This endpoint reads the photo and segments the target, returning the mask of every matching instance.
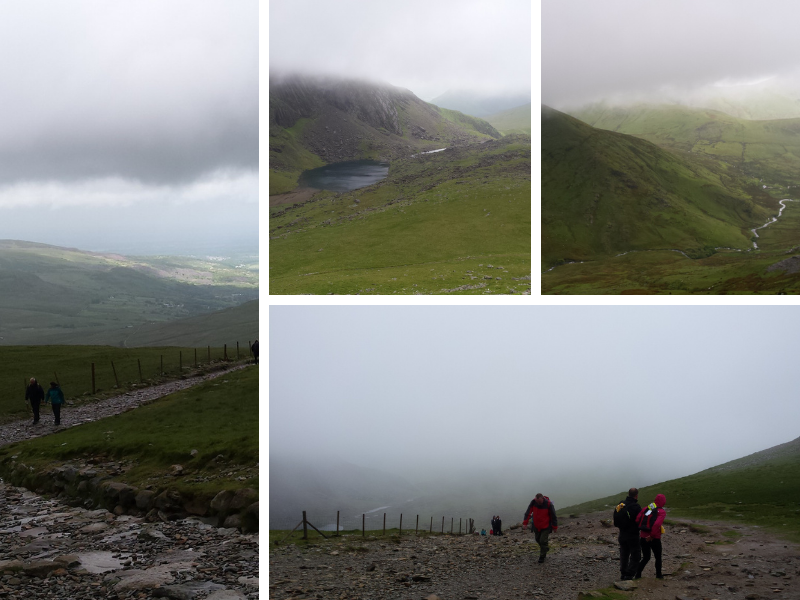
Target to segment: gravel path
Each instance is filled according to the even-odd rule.
[[[0,446],[52,433],[56,430],[94,421],[124,412],[156,399],[245,367],[247,365],[237,365],[232,368],[194,376],[132,391],[95,402],[78,405],[67,404],[62,407],[61,423],[57,428],[53,422],[53,417],[50,408],[43,405],[40,409],[40,423],[32,426],[32,417],[0,425]]]
[[[389,599],[425,599],[433,596],[442,600],[535,598],[553,600],[575,600],[580,593],[606,588],[619,579],[617,529],[604,527],[599,521],[610,516],[604,512],[574,519],[564,518],[558,532],[550,536],[551,551],[544,564],[537,564],[539,551],[531,533],[513,529],[503,536],[405,536],[400,540],[377,537],[362,543],[360,535],[335,539],[305,549],[289,546],[270,549],[270,598]],[[800,555],[797,545],[777,540],[754,527],[703,522],[707,530],[696,532],[688,527],[693,521],[680,519],[679,523],[667,526],[663,539],[665,580],[656,580],[652,558],[630,598],[639,600],[714,599],[776,598],[784,600],[800,598],[800,588],[793,578],[800,574]],[[742,535],[735,537],[723,534],[732,531]]]

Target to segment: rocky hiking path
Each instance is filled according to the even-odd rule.
[[[149,523],[144,518],[74,507],[0,482],[0,598],[30,598],[84,600],[103,598],[114,600],[148,598],[235,600],[258,598],[258,534],[243,534],[233,528],[216,528],[197,517],[174,521]],[[129,410],[160,397],[226,374],[243,366],[233,368],[137,390],[91,404],[65,407],[62,411],[62,428],[93,421]],[[33,427],[28,420],[0,425],[0,446],[56,431],[50,413],[43,413],[40,424]]]
[[[504,536],[406,536],[384,540],[379,532],[373,541],[362,542],[360,535],[337,538],[303,549],[290,545],[269,549],[270,598],[372,599],[404,599],[477,600],[527,598],[554,600],[603,597],[597,590],[613,586],[619,579],[619,559],[616,529],[600,523],[611,515],[605,512],[574,518],[562,518],[558,532],[550,536],[551,550],[544,564],[537,564],[539,551],[530,531],[508,530]],[[767,598],[800,599],[800,554],[798,545],[780,540],[756,527],[675,518],[663,537],[663,580],[655,580],[654,559],[646,566],[643,579],[633,582],[635,589],[620,594],[634,600],[750,600]]]
[[[123,394],[94,402],[78,405],[67,404],[62,407],[60,426],[56,427],[53,423],[52,411],[43,404],[40,410],[40,423],[32,426],[32,417],[0,425],[0,446],[52,433],[57,430],[94,421],[125,412],[143,404],[175,392],[180,391],[245,367],[247,365],[238,365],[227,369],[189,377],[127,392]]]
[[[215,528],[197,519],[169,522],[145,523],[143,519],[126,516],[117,516],[104,510],[88,511],[43,498],[29,491],[0,483],[0,598],[18,598],[75,600],[147,598],[238,600],[258,597],[258,535],[240,535],[237,530]]]

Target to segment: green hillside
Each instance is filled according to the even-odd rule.
[[[767,528],[795,541],[800,541],[800,442],[799,438],[791,442],[685,477],[641,488],[639,496],[641,505],[652,500],[657,493],[664,493],[667,499],[668,518],[691,517],[719,521],[747,523]],[[583,513],[609,509],[626,496],[626,490],[617,494],[561,509],[560,514]]]
[[[220,340],[226,340],[226,344],[239,341],[242,351],[246,351],[247,343],[253,341],[258,337],[259,315],[259,301],[255,300],[238,306],[207,314],[163,323],[151,323],[145,324],[134,330],[126,340],[126,344],[130,347],[157,346],[197,346],[218,345]]]
[[[240,259],[205,259],[174,257],[131,257],[94,253],[33,243],[3,240],[0,246],[0,345],[25,344],[95,344],[124,346],[137,328],[147,323],[162,323],[181,318],[204,314],[230,307],[258,298],[258,259],[242,263]]]
[[[301,171],[336,162],[363,159],[379,159],[385,161],[408,157],[416,152],[471,143],[500,137],[500,133],[483,120],[424,102],[407,90],[389,85],[350,80],[293,77],[270,82],[269,111],[269,195],[286,193],[296,188]]]
[[[519,133],[531,134],[531,113],[532,107],[531,102],[527,104],[503,111],[485,117],[483,118],[504,135],[508,134]]]
[[[574,116],[595,127],[636,136],[661,146],[687,154],[695,161],[710,157],[729,165],[741,174],[759,179],[766,185],[780,184],[784,186],[800,184],[800,119],[762,120],[755,121],[737,118],[718,111],[667,105],[637,105],[629,107],[613,107],[597,104],[572,112]]]
[[[531,203],[530,137],[519,135],[449,149],[443,152],[393,160],[387,180],[349,193],[318,192],[308,203],[270,208],[270,294],[285,294],[500,293],[523,293],[530,288],[530,225]]]
[[[544,270],[564,262],[604,258],[632,250],[677,249],[694,258],[710,255],[716,247],[748,248],[752,246],[750,228],[763,224],[777,209],[776,201],[730,165],[718,161],[701,164],[634,137],[591,127],[567,114],[542,106],[542,265]]]

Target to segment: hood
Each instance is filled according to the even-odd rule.
[[[666,497],[662,494],[658,494],[655,498],[655,503],[657,507],[661,508],[665,505],[666,501]]]

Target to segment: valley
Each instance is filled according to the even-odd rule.
[[[140,328],[233,307],[258,298],[258,256],[220,257],[129,257],[113,254],[103,254],[19,241],[0,240],[0,285],[3,291],[0,301],[0,345],[29,344],[75,344],[133,345],[132,337]]]
[[[501,135],[492,125],[480,119],[423,102],[406,90],[383,85],[349,81],[288,79],[270,87],[270,294],[453,294],[530,293],[530,136],[523,134]],[[357,160],[375,160],[389,165],[386,177],[351,190],[309,182],[303,189],[307,171],[327,165],[334,166]]]
[[[800,120],[748,121],[714,111],[684,107],[644,105],[622,108],[599,105],[572,112],[587,123],[543,110],[542,293],[668,294],[727,293],[798,293],[800,282],[786,259],[800,246],[800,230],[795,229],[797,188],[800,183],[794,151],[800,152],[800,138],[795,131]],[[640,146],[643,140],[655,146]]]

